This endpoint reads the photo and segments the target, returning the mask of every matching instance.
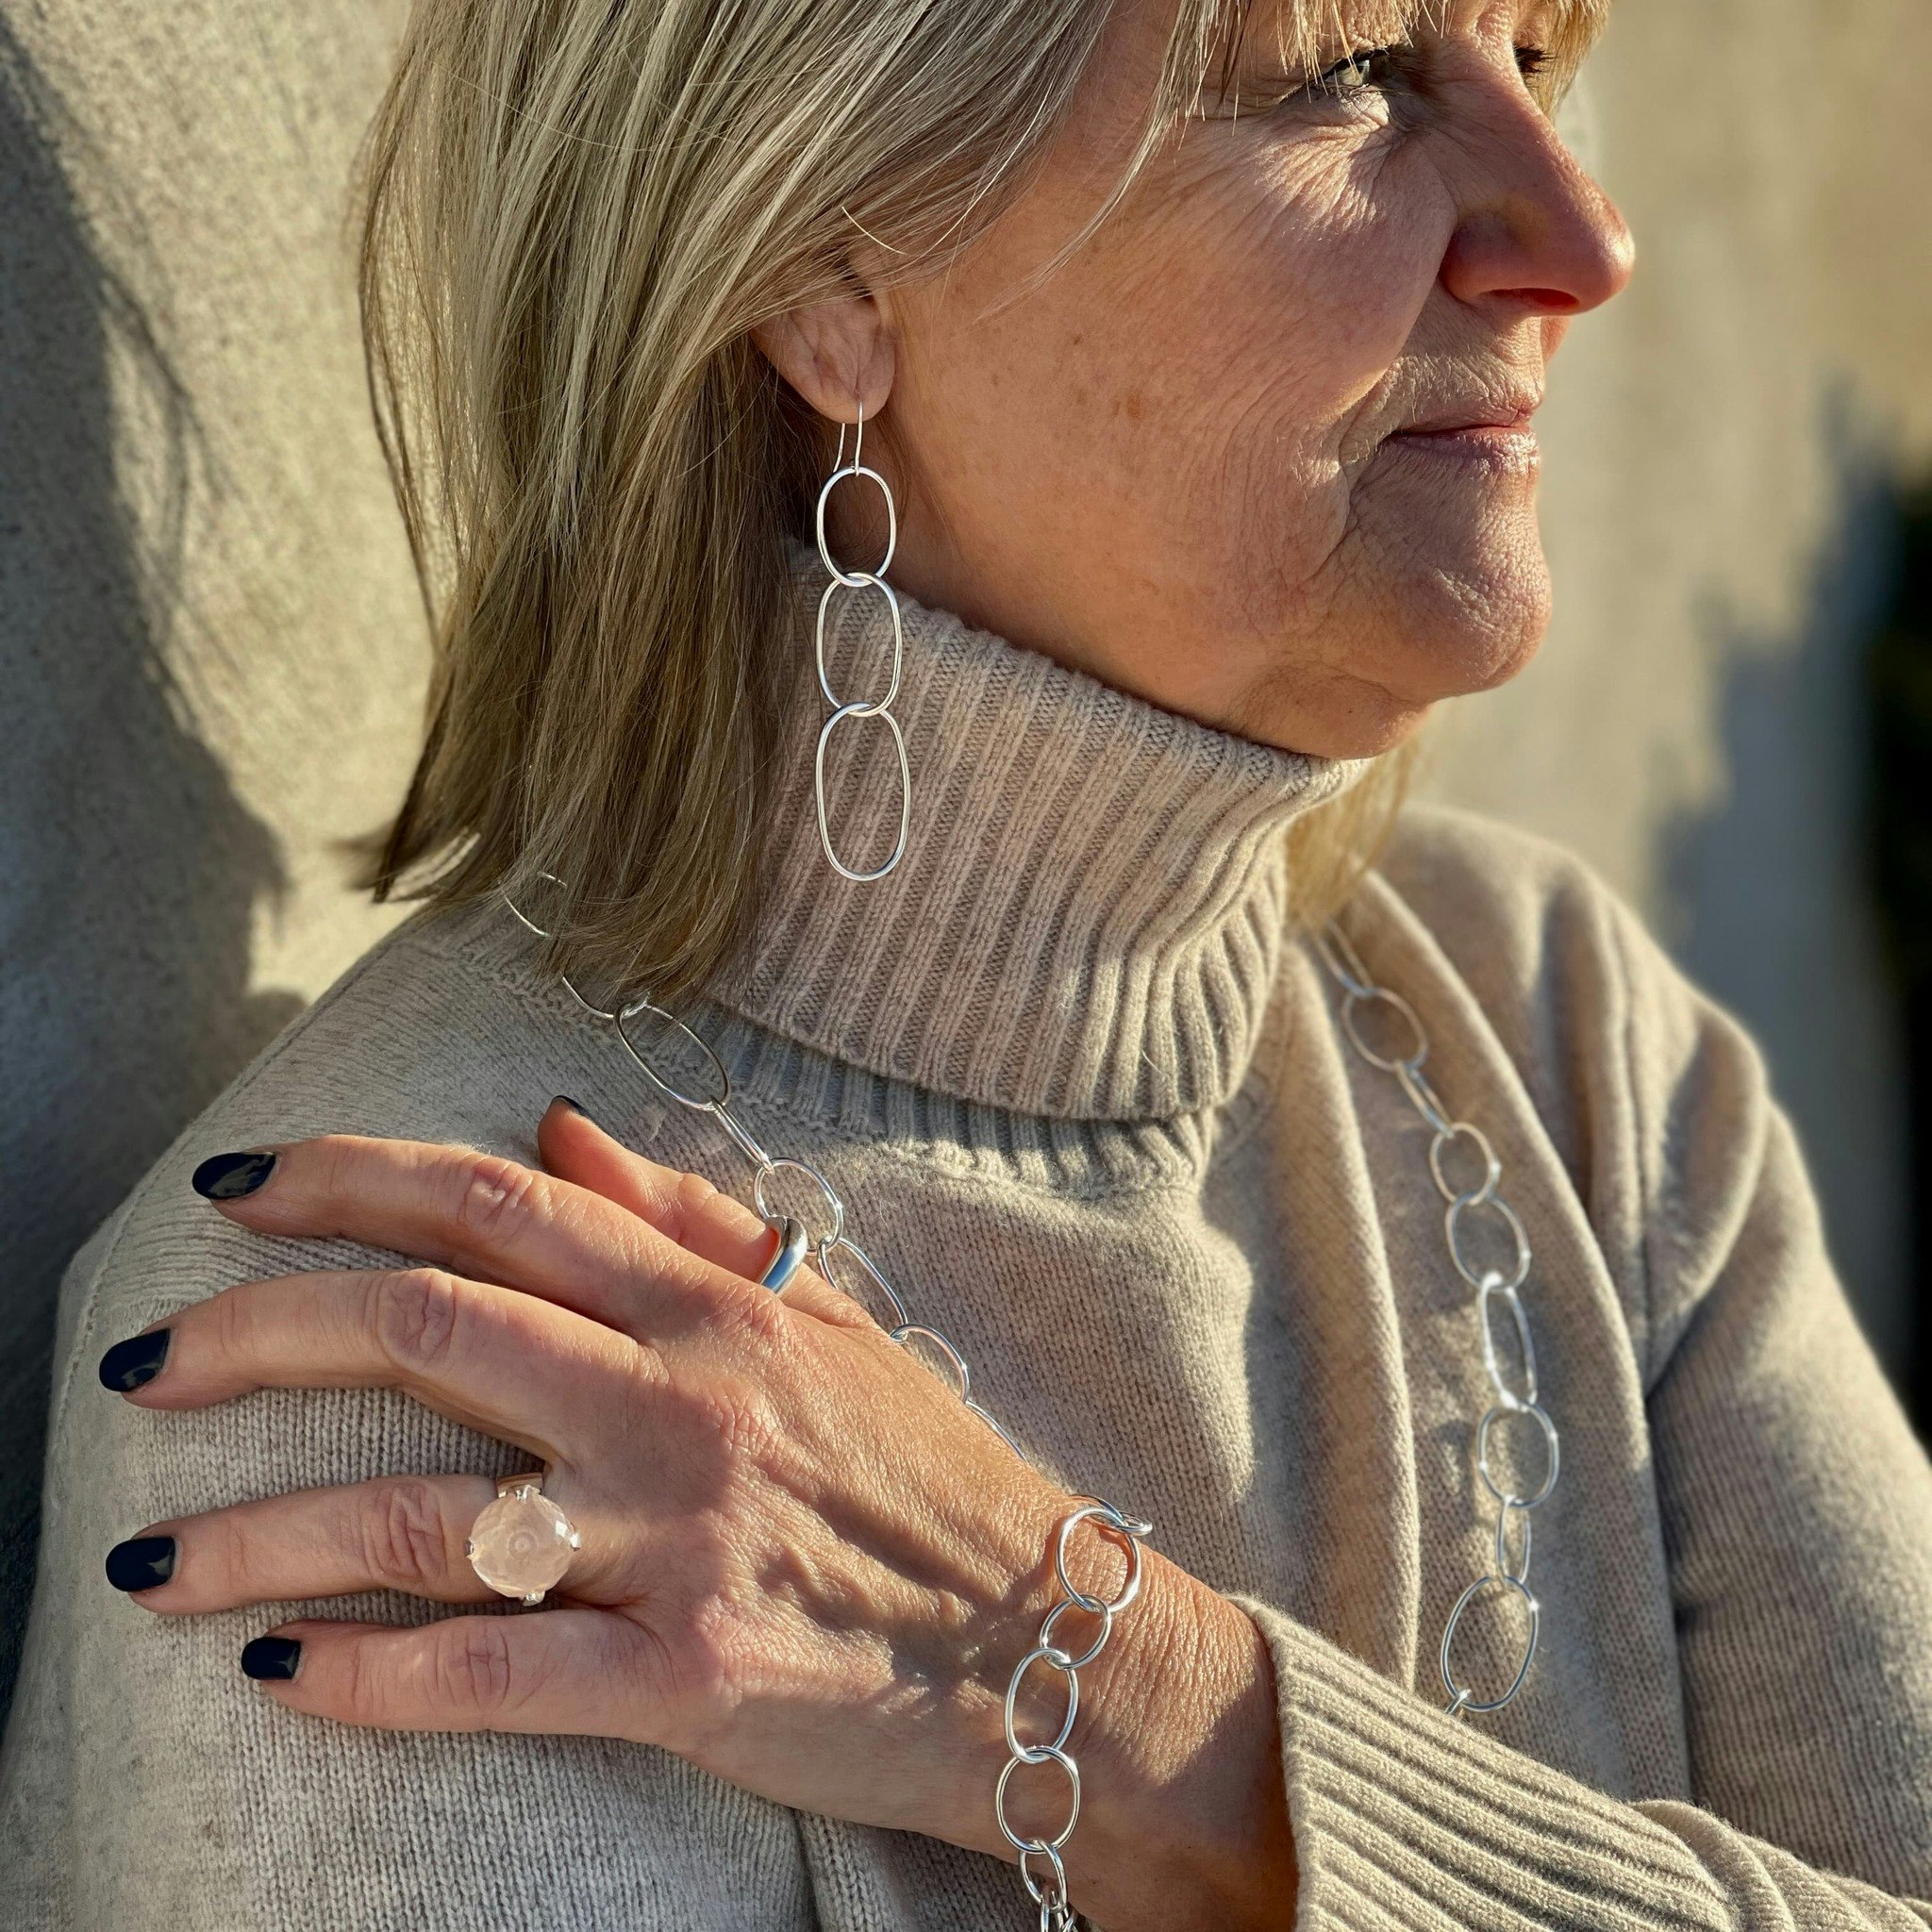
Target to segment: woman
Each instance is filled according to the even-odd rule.
[[[1626,280],[1628,239],[1548,119],[1598,19],[1589,0],[1224,8],[1174,0],[420,2],[375,142],[365,294],[391,446],[437,610],[441,668],[425,758],[372,876],[427,901],[234,1084],[79,1256],[67,1282],[43,1567],[6,1769],[10,1897],[31,1925],[1065,1926],[1591,1925],[1920,1925],[1932,1899],[1932,1479],[1845,1311],[1796,1150],[1752,1045],[1582,867],[1542,844],[1450,813],[1407,811],[1365,871],[1413,732],[1436,700],[1509,677],[1544,629],[1532,417],[1564,328]]]

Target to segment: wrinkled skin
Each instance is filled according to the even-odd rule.
[[[1407,737],[1437,700],[1503,682],[1527,662],[1547,625],[1549,585],[1534,512],[1540,460],[1529,414],[1543,396],[1546,367],[1573,318],[1616,294],[1631,272],[1628,231],[1550,125],[1534,65],[1543,8],[1465,5],[1411,48],[1296,97],[1258,18],[1241,70],[1243,91],[1262,110],[1203,118],[1104,227],[1039,288],[1010,298],[1089,217],[1116,175],[1170,18],[1164,7],[1130,8],[1073,136],[989,239],[939,281],[803,312],[763,335],[779,369],[827,418],[869,421],[867,447],[903,499],[895,586],[1175,711],[1294,750],[1367,757]],[[874,491],[835,491],[839,556],[854,561],[880,554]]]
[[[1629,242],[1614,211],[1557,140],[1537,92],[1540,7],[1452,0],[1443,22],[1386,55],[1367,29],[1331,50],[1355,61],[1317,88],[1270,70],[1270,33],[1253,34],[1241,90],[1259,111],[1200,118],[1096,236],[1042,285],[1002,304],[1091,212],[1138,119],[1171,15],[1155,0],[1126,5],[1067,134],[1028,192],[944,282],[856,294],[762,329],[764,352],[828,422],[869,421],[867,451],[902,497],[898,587],[1174,710],[1296,750],[1359,757],[1398,742],[1440,698],[1507,678],[1541,636],[1549,591],[1535,525],[1534,404],[1569,320],[1615,293],[1629,273]],[[772,1798],[1002,1853],[991,1802],[1005,1672],[1053,1597],[1047,1539],[1071,1500],[1021,1462],[857,1307],[807,1274],[778,1299],[756,1286],[773,1239],[747,1210],[619,1148],[583,1117],[553,1105],[539,1131],[542,1172],[413,1143],[330,1139],[284,1148],[266,1186],[218,1211],[289,1237],[343,1234],[422,1258],[422,1269],[246,1283],[176,1316],[163,1369],[126,1400],[190,1409],[261,1386],[391,1385],[542,1457],[584,1546],[543,1610],[394,1630],[315,1618],[277,1628],[301,1645],[293,1674],[262,1687],[290,1706],[346,1722],[410,1728],[592,1731],[660,1744]],[[1246,1614],[1154,1552],[1141,1597],[1083,1687],[1077,1748],[1090,1795],[1068,1856],[1074,1902],[1118,1932],[1279,1924],[1294,1875],[1268,1655]],[[162,1615],[394,1586],[459,1607],[487,1598],[461,1549],[489,1485],[396,1471],[396,1480],[248,1504],[149,1529],[176,1541],[174,1576],[133,1599]],[[875,553],[867,491],[838,492],[834,541],[848,561]],[[1121,1559],[1090,1541],[1100,1584]]]

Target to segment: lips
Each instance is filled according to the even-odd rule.
[[[1491,400],[1450,408],[1438,414],[1392,432],[1401,437],[1448,436],[1485,432],[1499,433],[1527,429],[1541,401],[1541,396],[1525,396],[1499,401]]]

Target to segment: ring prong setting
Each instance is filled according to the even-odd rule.
[[[581,1534],[556,1502],[541,1492],[541,1474],[532,1474],[501,1479],[497,1496],[479,1512],[465,1541],[466,1557],[481,1582],[496,1592],[533,1607],[565,1575],[574,1554],[581,1548]]]

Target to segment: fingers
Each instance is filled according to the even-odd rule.
[[[394,1478],[290,1493],[150,1526],[108,1554],[107,1574],[117,1588],[132,1591],[142,1607],[165,1614],[188,1614],[379,1589],[393,1589],[444,1603],[482,1603],[497,1597],[476,1575],[464,1554],[469,1526],[494,1496],[494,1484],[481,1476]]]
[[[686,1250],[630,1209],[583,1186],[475,1149],[358,1136],[328,1135],[275,1148],[272,1167],[246,1171],[251,1191],[238,1195],[209,1193],[220,1212],[247,1227],[294,1237],[338,1236],[397,1251],[466,1274],[505,1283],[633,1334],[660,1334],[704,1317],[744,1285],[737,1276]],[[203,1165],[218,1176],[206,1187],[222,1187],[223,1161],[242,1157],[220,1157]]]
[[[581,1460],[598,1424],[628,1410],[631,1392],[663,1378],[662,1364],[651,1350],[611,1328],[545,1301],[427,1266],[404,1269],[288,1275],[240,1284],[171,1316],[161,1369],[125,1394],[139,1406],[166,1409],[197,1408],[261,1388],[397,1387],[453,1420],[520,1444],[544,1460]]]
[[[467,1541],[479,1513],[495,1499],[495,1484],[481,1475],[394,1477],[284,1494],[151,1525],[108,1553],[108,1578],[146,1608],[168,1616],[194,1613],[390,1589],[445,1604],[483,1604],[504,1600],[478,1578],[467,1557]],[[595,1599],[622,1567],[595,1526],[579,1520],[569,1472],[553,1472],[543,1487],[583,1537],[557,1591]]]
[[[622,1206],[691,1253],[756,1282],[774,1257],[776,1242],[773,1231],[752,1208],[724,1194],[700,1176],[658,1164],[626,1148],[574,1105],[561,1099],[552,1102],[539,1125],[539,1146],[549,1172]]]
[[[490,1731],[636,1737],[641,1686],[648,1705],[649,1641],[639,1626],[619,1613],[586,1607],[561,1607],[526,1613],[458,1617],[407,1629],[308,1620],[289,1624],[246,1646],[242,1668],[279,1702],[312,1714],[367,1726],[426,1731]]]
[[[693,1254],[755,1283],[774,1260],[780,1240],[753,1208],[725,1194],[703,1177],[657,1163],[623,1145],[571,1102],[560,1098],[552,1102],[539,1124],[539,1147],[549,1172],[616,1202]],[[823,1320],[851,1325],[874,1325],[861,1305],[832,1288],[814,1270],[801,1269],[783,1292],[786,1306]]]

